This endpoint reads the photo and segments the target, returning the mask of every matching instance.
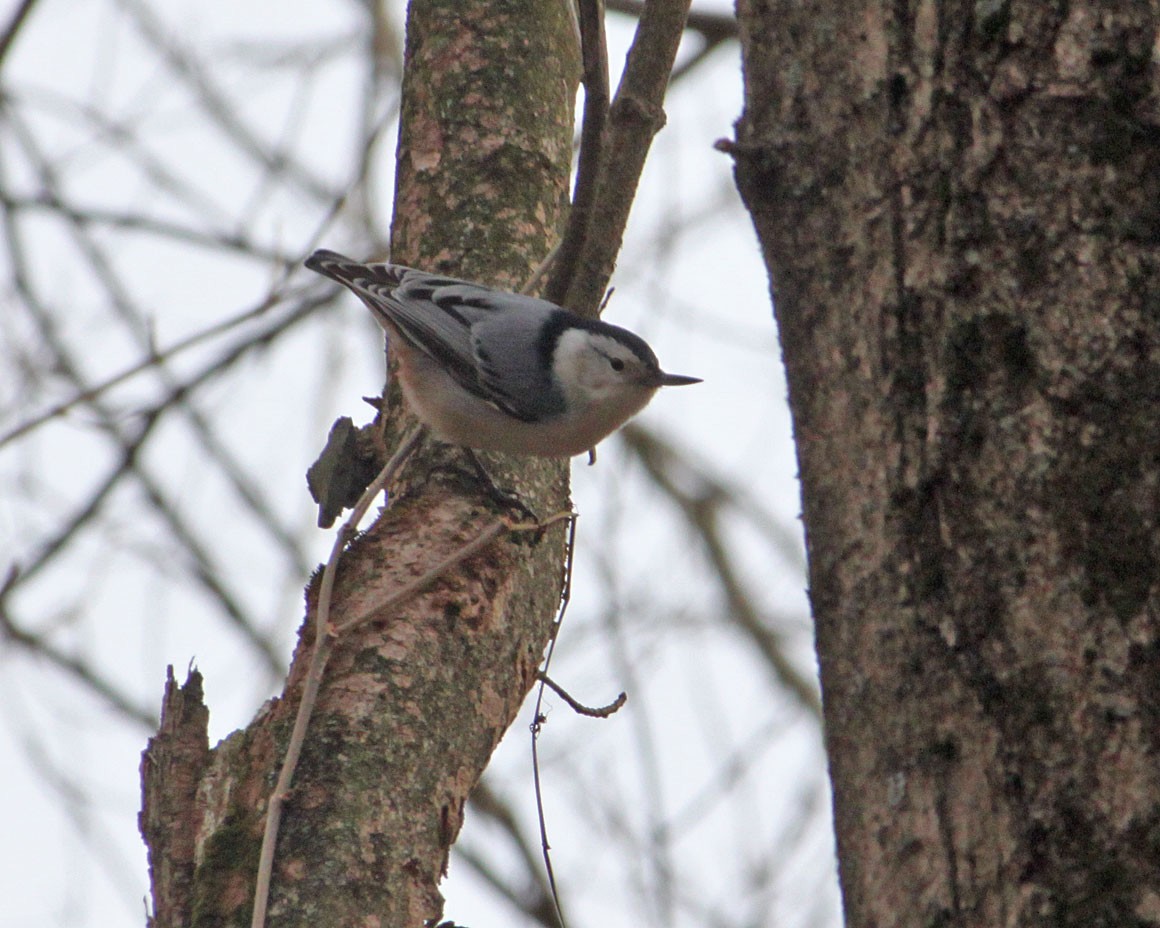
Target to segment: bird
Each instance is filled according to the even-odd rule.
[[[643,409],[661,387],[697,384],[702,379],[663,372],[654,352],[643,338],[621,327],[579,315],[549,301],[390,263],[363,263],[322,248],[305,260],[306,267],[339,283],[359,297],[386,333],[398,362],[398,374],[404,398],[419,420],[443,441],[476,450],[548,457],[568,457],[587,452]]]

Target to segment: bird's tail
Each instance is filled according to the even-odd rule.
[[[358,292],[365,291],[370,287],[377,287],[389,292],[400,284],[403,276],[409,269],[402,266],[385,263],[366,264],[356,261],[331,250],[319,249],[305,260],[306,267]]]

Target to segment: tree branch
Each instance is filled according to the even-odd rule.
[[[585,100],[577,173],[571,207],[565,232],[552,263],[550,279],[544,293],[545,299],[563,305],[567,300],[585,242],[590,235],[593,208],[599,187],[604,160],[610,88],[603,0],[579,0],[579,21],[582,51]]]
[[[654,135],[664,124],[663,99],[686,22],[689,0],[654,0],[645,6],[611,110],[598,188],[593,199],[589,230],[575,262],[576,270],[563,302],[572,310],[588,315],[596,314],[613,271],[639,179]]]

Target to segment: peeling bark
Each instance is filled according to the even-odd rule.
[[[1160,583],[1160,71],[1155,54],[1160,8],[1156,3],[1106,4],[761,2],[740,0],[747,101],[733,147],[738,184],[754,219],[771,274],[798,449],[844,898],[849,926],[1160,926]]]

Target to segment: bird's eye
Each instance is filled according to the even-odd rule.
[[[614,371],[619,372],[623,371],[625,367],[625,363],[622,359],[616,358],[610,358],[609,361],[611,367]]]

